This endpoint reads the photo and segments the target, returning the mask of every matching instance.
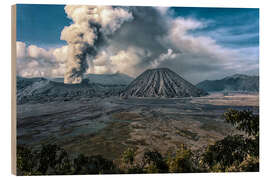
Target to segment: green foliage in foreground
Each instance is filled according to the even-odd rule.
[[[244,132],[247,136],[241,135],[230,135],[212,145],[209,145],[206,150],[202,156],[202,162],[210,171],[215,172],[239,172],[259,171],[259,115],[255,115],[252,111],[248,110],[239,111],[235,110],[229,109],[224,115],[226,122],[232,124],[235,128]]]
[[[236,129],[243,131],[249,135],[250,136],[258,136],[259,134],[259,115],[257,115],[253,114],[253,112],[249,110],[238,111],[238,110],[229,109],[228,111],[224,113],[225,121],[235,126]]]
[[[226,122],[230,123],[236,127],[236,129],[243,131],[247,135],[230,135],[219,141],[207,146],[207,148],[200,153],[199,157],[195,155],[192,151],[182,144],[174,153],[171,153],[164,158],[157,150],[146,150],[143,154],[142,160],[139,162],[136,161],[136,153],[135,149],[129,148],[121,154],[121,163],[116,164],[112,161],[104,158],[100,155],[96,156],[85,156],[81,154],[76,157],[70,155],[65,150],[54,144],[43,145],[39,150],[31,151],[27,146],[19,145],[17,148],[17,175],[39,175],[62,174],[103,174],[126,173],[182,173],[205,172],[255,172],[259,171],[259,116],[254,114],[250,111],[245,111],[228,110],[224,115]]]
[[[155,150],[153,151],[148,150],[144,153],[143,160],[143,167],[147,174],[148,173],[164,173],[168,172],[168,167],[164,160],[164,158],[162,156],[159,152]]]
[[[124,163],[132,166],[134,161],[135,151],[134,149],[130,148],[127,149],[127,150],[123,152],[122,156],[122,160]]]
[[[259,156],[258,151],[259,153],[258,147],[259,149],[258,143],[255,138],[255,140],[248,139],[241,135],[236,135],[232,136],[228,136],[221,140],[216,142],[214,145],[209,145],[206,150],[206,151],[202,156],[202,160],[205,166],[206,165],[211,171],[216,172],[218,172],[231,171],[229,170],[231,166],[237,167],[238,166],[249,157],[257,158],[257,160]]]
[[[74,172],[71,174],[110,174],[117,173],[118,171],[112,161],[105,159],[101,156],[100,155],[87,157],[88,156],[80,155],[75,159],[74,160]]]
[[[32,152],[25,146],[17,146],[17,175],[54,175],[67,174],[65,175],[72,174],[106,174],[121,173],[115,166],[112,161],[105,159],[101,155],[96,156],[92,156],[88,157],[81,154],[72,160],[68,154],[65,150],[60,148],[59,146],[55,145],[47,144],[49,145],[43,145],[40,151]]]
[[[179,173],[179,172],[183,173],[196,172],[194,165],[192,163],[192,154],[191,150],[190,150],[183,145],[180,146],[180,147],[175,154],[176,155],[169,155],[167,162],[167,163],[169,167],[169,172],[174,173]]]

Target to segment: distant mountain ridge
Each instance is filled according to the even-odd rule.
[[[112,74],[86,74],[84,75],[84,79],[88,79],[88,82],[91,83],[96,83],[106,85],[128,85],[134,78],[131,77],[125,74],[119,73],[116,73]],[[57,82],[64,82],[64,78],[53,78],[50,80]]]
[[[131,82],[128,86],[121,94],[122,97],[126,97],[130,96],[137,97],[164,97],[168,98],[179,97],[188,97],[192,96],[196,97],[200,96],[207,95],[207,93],[188,82],[178,75],[178,74],[167,68],[159,68],[157,69],[149,69],[144,72]]]
[[[65,100],[69,100],[74,98],[89,97],[101,97],[114,96],[118,96],[122,90],[127,86],[125,85],[107,85],[95,83],[89,83],[88,79],[86,79],[80,84],[65,84],[62,82],[58,82],[47,79],[42,77],[32,78],[26,78],[17,76],[17,104],[21,104],[29,102],[32,102],[36,103],[54,101],[58,99]]]
[[[252,76],[241,74],[234,74],[236,75],[229,76],[219,80],[206,80],[199,83],[196,86],[199,88],[209,92],[220,91],[238,91],[255,92],[259,92],[259,76]]]

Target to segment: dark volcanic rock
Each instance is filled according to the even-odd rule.
[[[95,83],[89,83],[89,79],[84,79],[81,84],[66,84],[59,82],[52,81],[45,78],[29,78],[17,77],[17,104],[22,104],[30,102],[33,103],[49,102],[50,101],[60,100],[60,101],[73,99],[74,98],[105,97],[114,96],[118,96],[120,93],[127,85],[106,85]]]
[[[222,79],[218,80],[214,80],[210,81],[210,80],[203,81],[197,84],[196,86],[206,91],[241,91],[254,92],[258,92],[259,90],[259,76],[251,76],[239,74],[234,74],[236,75],[226,77]]]
[[[187,81],[185,80],[176,73],[167,68],[160,68],[158,69],[151,69],[147,70],[130,83],[129,85],[121,94],[122,97],[134,96],[135,97],[164,97],[168,98],[179,97],[187,97],[192,96],[196,97],[200,96],[207,95],[207,93],[193,85]]]

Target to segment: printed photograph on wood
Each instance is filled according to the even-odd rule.
[[[17,4],[16,9],[16,37],[14,43],[16,54],[16,79],[15,83],[16,95],[16,174],[21,176],[30,175],[64,175],[164,173],[259,172],[259,9],[250,8],[155,7],[117,6]]]

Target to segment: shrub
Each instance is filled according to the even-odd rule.
[[[112,161],[105,159],[101,156],[100,155],[87,157],[81,154],[75,159],[74,160],[74,167],[75,171],[74,174],[110,174],[117,173],[117,169],[115,167]]]
[[[241,135],[230,135],[212,145],[209,145],[206,150],[202,156],[202,160],[203,164],[207,166],[210,170],[215,172],[234,171],[259,171],[259,116],[252,113],[252,111],[247,110],[239,111],[231,109],[224,113],[226,122],[230,123],[236,127],[236,129],[240,130],[246,133],[248,137]]]
[[[259,158],[257,157],[251,156],[247,156],[245,160],[243,161],[238,165],[234,165],[225,169],[226,172],[258,172],[259,170]]]
[[[149,173],[164,173],[168,172],[168,167],[162,156],[159,152],[155,150],[153,151],[148,150],[144,153],[143,158],[143,167],[144,167],[146,172]]]
[[[224,113],[225,119],[226,122],[231,124],[235,126],[236,128],[237,129],[245,132],[250,136],[257,136],[259,132],[259,115],[257,115],[253,114],[253,112],[249,110],[238,111],[238,110],[229,109],[228,111]]]
[[[54,144],[49,144],[47,145],[43,145],[41,150],[38,154],[39,164],[38,171],[42,174],[70,174],[71,170],[71,163],[69,159],[69,157],[67,153],[64,149],[61,149],[58,145]]]
[[[122,157],[122,162],[129,165],[133,165],[135,153],[135,150],[131,148],[128,148],[127,150],[123,152]]]
[[[30,150],[25,146],[20,145],[18,146],[17,147],[17,171],[18,175],[32,175],[34,173],[34,169],[36,165],[35,159],[33,154],[32,154],[31,150]]]
[[[238,163],[242,162],[247,154],[248,153],[244,150],[246,146],[244,137],[241,135],[237,135],[233,136],[228,136],[221,140],[216,142],[214,145],[210,145],[205,152],[202,157],[203,162],[207,164],[210,167],[215,166],[213,165],[219,164],[221,169],[223,170],[227,167],[231,166],[233,163],[238,162]]]
[[[194,168],[193,167],[191,159],[192,155],[192,152],[183,145],[181,145],[174,156],[168,157],[167,163],[169,168],[169,172],[176,173],[185,173],[192,172]]]

